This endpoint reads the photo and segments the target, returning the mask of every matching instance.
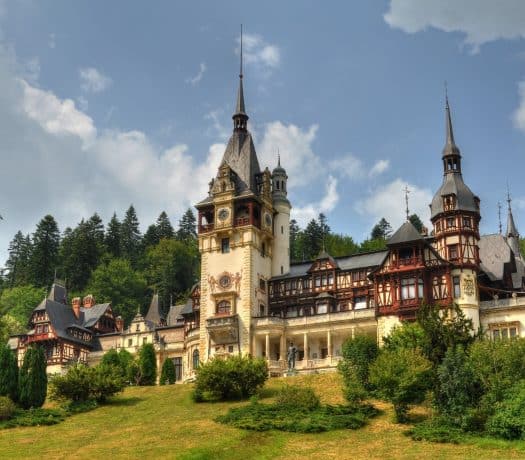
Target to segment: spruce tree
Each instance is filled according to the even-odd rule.
[[[390,237],[392,230],[390,223],[383,217],[373,228],[371,232],[371,239],[386,239]]]
[[[143,244],[145,249],[146,248],[157,245],[159,242],[160,238],[159,238],[157,226],[155,224],[151,224],[148,228],[144,235],[143,240]]]
[[[7,287],[13,287],[19,285],[28,283],[30,279],[29,265],[31,254],[31,242],[29,236],[24,236],[21,231],[18,231],[9,245],[8,249],[9,257],[5,265],[8,272],[6,279]]]
[[[323,240],[323,231],[318,221],[313,218],[307,225],[303,233],[304,240],[303,245],[304,257],[307,259],[312,259],[318,256],[322,248]]]
[[[120,257],[121,253],[121,245],[120,240],[121,228],[121,224],[116,215],[116,213],[114,213],[107,227],[105,238],[105,246],[107,251],[112,257],[116,258]]]
[[[141,348],[139,352],[139,363],[141,379],[140,380],[140,385],[155,385],[156,381],[157,373],[157,369],[155,351],[153,344],[149,343],[145,343]]]
[[[8,396],[13,401],[17,401],[18,391],[18,369],[17,358],[14,352],[10,349],[8,345],[0,345],[0,396]]]
[[[176,236],[179,241],[197,240],[196,225],[196,219],[193,212],[190,207],[183,215],[179,222],[179,228]]]
[[[301,260],[301,254],[299,242],[300,228],[295,219],[291,219],[289,224],[290,246],[290,257],[291,261],[296,261]]]
[[[160,385],[174,384],[176,380],[176,373],[174,364],[172,359],[167,358],[164,362],[162,367],[160,381]]]
[[[33,248],[30,263],[31,264],[32,284],[39,286],[47,286],[51,284],[54,278],[54,273],[59,261],[59,248],[60,236],[58,226],[54,218],[50,215],[46,215],[39,223],[33,236]]]
[[[21,369],[19,375],[19,383],[18,396],[19,404],[25,409],[41,407],[45,401],[47,389],[46,358],[42,347],[37,346],[35,347],[29,347],[26,351]]]
[[[156,223],[157,234],[159,239],[166,238],[174,238],[174,230],[168,217],[165,211],[162,211],[157,220]]]
[[[141,236],[139,228],[139,222],[133,205],[131,205],[126,212],[125,217],[120,228],[120,239],[122,256],[131,262],[132,266],[135,267],[140,255],[139,251],[141,244]]]
[[[409,216],[409,220],[418,231],[419,232],[421,233],[423,229],[423,223],[417,214],[413,214]]]

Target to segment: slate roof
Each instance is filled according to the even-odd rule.
[[[478,245],[479,247],[479,254],[481,262],[480,267],[482,271],[486,274],[491,281],[499,281],[503,280],[504,274],[504,265],[511,262],[512,253],[510,248],[501,234],[481,235]]]
[[[333,258],[336,262],[341,270],[351,270],[365,268],[371,268],[379,266],[384,260],[388,253],[387,249],[382,251],[378,251]],[[271,281],[302,276],[306,276],[309,269],[314,261],[308,261],[291,264],[289,274],[281,275],[271,278]]]
[[[80,319],[82,322],[83,327],[89,328],[95,325],[101,316],[105,313],[107,309],[110,305],[110,303],[105,303],[103,304],[97,304],[89,308],[81,307],[80,310]]]
[[[161,313],[160,308],[159,298],[158,294],[154,294],[151,301],[150,306],[146,315],[145,320],[150,322],[157,326],[164,322],[165,318],[163,314]]]
[[[396,232],[388,239],[387,244],[389,246],[398,244],[411,242],[418,241],[424,241],[424,238],[411,222],[407,220],[404,224],[402,224]]]
[[[64,304],[67,304],[67,291],[65,287],[55,281],[52,286],[50,291],[48,295],[48,299],[57,302]]]
[[[180,304],[171,306],[167,316],[167,324],[168,326],[172,326],[177,324],[184,320],[184,319],[181,313],[182,313],[188,302],[184,304]],[[190,305],[191,307],[191,302]]]
[[[51,325],[52,325],[58,337],[83,344],[87,345],[91,345],[91,343],[70,335],[67,331],[68,328],[73,327],[82,331],[92,333],[89,329],[85,328],[79,320],[75,316],[71,307],[52,300],[46,299],[44,307],[49,317]]]
[[[474,194],[464,182],[461,173],[455,172],[445,174],[442,185],[441,186],[434,196],[431,205],[431,219],[444,211],[443,206],[443,196],[450,195],[456,195],[456,210],[479,212],[478,206],[476,204],[476,197]]]

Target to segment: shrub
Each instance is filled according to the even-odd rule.
[[[18,399],[21,406],[26,409],[41,407],[45,401],[47,390],[47,377],[46,370],[47,364],[43,349],[38,347],[29,347],[26,351],[21,369],[19,375],[19,384]]]
[[[351,385],[355,385],[355,380],[352,375],[356,376],[364,389],[369,389],[369,366],[375,360],[378,355],[379,351],[376,339],[370,336],[362,335],[358,335],[354,338],[349,339],[343,344],[342,351],[343,359],[339,365],[339,369],[346,384],[347,380]]]
[[[418,322],[403,322],[401,326],[395,326],[387,337],[383,337],[384,347],[387,349],[392,350],[398,348],[422,349],[424,347],[426,338],[425,332]]]
[[[65,419],[65,415],[64,411],[57,409],[52,409],[35,408],[27,410],[17,410],[12,418],[6,421],[0,422],[0,427],[10,428],[17,427],[39,426],[52,425],[59,423]]]
[[[487,431],[494,436],[506,439],[520,439],[525,440],[525,380],[522,380],[511,389],[508,395],[503,401],[496,404],[494,414],[487,420]]]
[[[231,356],[224,359],[220,358],[214,358],[203,364],[197,369],[194,396],[194,401],[199,402],[205,400],[222,400],[243,399],[253,395],[261,388],[268,377],[268,370],[265,360],[259,358],[255,359],[248,356],[244,357],[240,356]]]
[[[452,443],[456,444],[459,443],[464,435],[461,429],[455,426],[450,425],[447,419],[442,417],[435,417],[421,423],[417,424],[409,430],[404,433],[416,441],[425,441],[443,443]]]
[[[18,391],[18,367],[17,358],[14,352],[6,345],[0,345],[0,396],[8,396],[13,401],[17,401]]]
[[[159,380],[160,385],[174,384],[176,380],[176,373],[174,364],[172,359],[167,358],[164,362],[162,367],[160,381]]]
[[[379,395],[393,404],[396,422],[402,423],[406,421],[409,405],[422,402],[425,398],[426,392],[430,386],[430,379],[431,363],[417,350],[400,348],[393,350],[383,350],[378,357],[370,367],[370,382],[376,388]]]
[[[50,399],[59,401],[64,400],[69,400],[75,403],[91,400],[95,400],[99,402],[105,402],[107,398],[116,394],[124,388],[125,383],[117,368],[110,365],[101,364],[92,368],[81,364],[76,364],[68,369],[67,374],[54,376],[50,383]]]
[[[276,404],[283,407],[300,410],[311,411],[320,407],[320,400],[312,388],[286,385],[281,388],[277,395]]]
[[[6,420],[11,419],[15,412],[16,408],[15,404],[13,402],[9,397],[5,396],[0,396],[0,420]]]
[[[155,351],[153,344],[147,343],[140,348],[138,362],[140,370],[140,376],[139,385],[155,385],[157,376],[157,369]]]

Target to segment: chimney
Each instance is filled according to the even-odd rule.
[[[83,304],[84,308],[90,308],[94,306],[95,304],[95,300],[93,295],[89,294],[90,295],[85,296],[83,300]]]
[[[79,318],[80,314],[81,298],[79,297],[77,297],[72,299],[72,309],[74,314],[77,319]]]
[[[122,332],[123,330],[124,322],[122,316],[120,316],[120,315],[116,317],[116,327],[117,331]]]

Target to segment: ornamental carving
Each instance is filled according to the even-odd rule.
[[[208,284],[213,295],[218,290],[222,292],[229,292],[234,291],[238,294],[240,294],[240,284],[242,277],[242,269],[241,272],[236,272],[235,274],[230,272],[223,272],[216,278],[212,275],[208,275]]]
[[[463,290],[466,296],[472,296],[476,293],[475,292],[474,280],[470,278],[465,278],[464,281],[464,285]]]

